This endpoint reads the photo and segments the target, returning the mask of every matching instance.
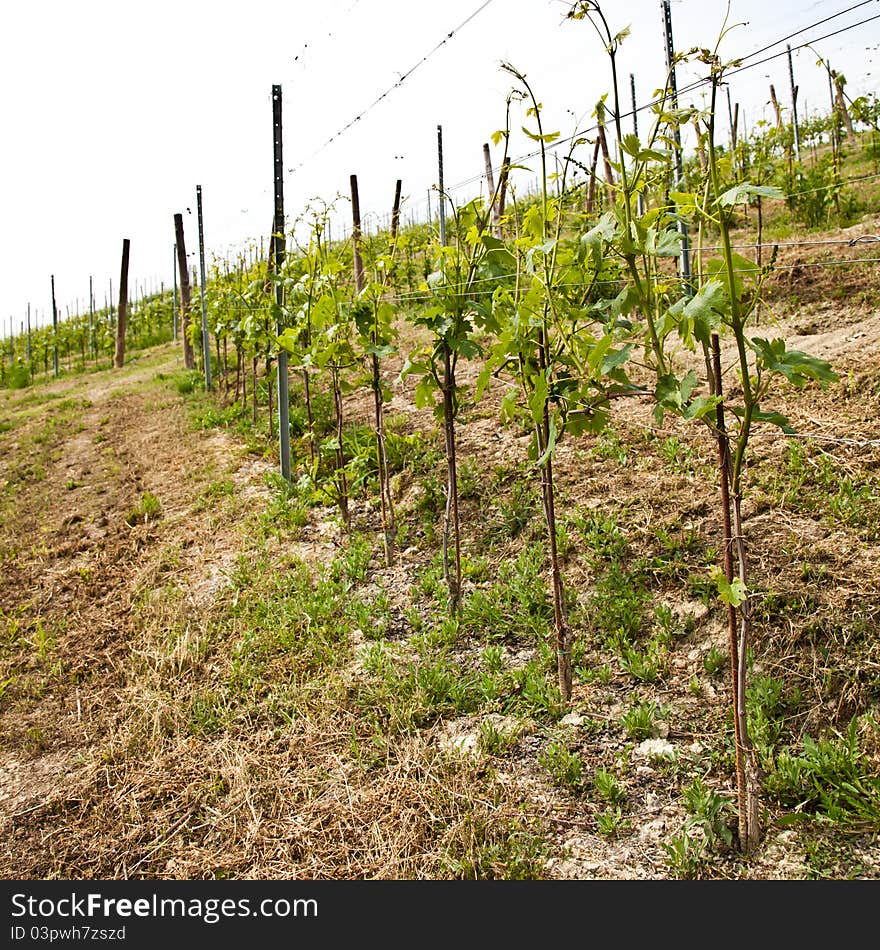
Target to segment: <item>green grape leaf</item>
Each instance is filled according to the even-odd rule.
[[[716,566],[711,570],[711,578],[714,582],[720,598],[725,603],[737,608],[744,603],[747,597],[747,591],[741,579],[735,578],[729,582],[723,570]]]
[[[769,372],[781,374],[795,387],[801,389],[810,381],[817,381],[824,387],[839,378],[826,361],[797,350],[787,350],[784,340],[778,338],[771,341],[763,338],[755,338],[747,342],[757,354],[761,363]]]
[[[747,182],[743,182],[727,190],[718,197],[717,204],[721,207],[731,207],[749,200],[753,197],[759,196],[780,199],[785,197],[782,191],[776,186],[757,185]]]

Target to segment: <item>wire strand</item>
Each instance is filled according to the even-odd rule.
[[[870,438],[826,436],[818,433],[785,432],[772,429],[756,429],[751,433],[754,437],[803,440],[820,442],[856,448],[869,448],[880,447],[880,439]],[[702,435],[699,431],[683,432],[679,430],[649,425],[628,420],[621,420],[623,425],[656,434],[672,436],[680,438],[685,437],[698,438]]]
[[[395,83],[384,91],[369,105],[320,146],[310,155],[293,168],[288,169],[288,173],[294,173],[314,158],[363,118],[399,87],[418,69],[436,53],[451,39],[495,0],[484,0],[484,2],[456,27],[450,31],[427,53],[417,62],[404,73],[400,77]]]

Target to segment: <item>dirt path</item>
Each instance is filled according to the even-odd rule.
[[[1,866],[16,867],[16,819],[63,789],[64,782],[112,736],[122,714],[127,658],[143,606],[156,590],[172,583],[181,590],[176,604],[182,618],[205,606],[222,583],[240,545],[236,524],[213,517],[210,487],[229,479],[237,488],[249,485],[251,498],[264,494],[263,475],[270,463],[248,457],[225,433],[197,431],[189,423],[182,398],[163,378],[178,367],[177,354],[164,347],[143,366],[129,367],[122,373],[101,372],[73,383],[62,381],[49,387],[48,394],[61,396],[5,435],[6,443],[0,465],[0,485],[6,485],[6,516],[0,523],[0,549],[3,553],[0,592],[4,681],[10,676],[0,721],[0,835],[3,839]],[[36,482],[21,478],[28,465],[43,476]]]

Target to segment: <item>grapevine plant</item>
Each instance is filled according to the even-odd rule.
[[[540,198],[525,211],[509,252],[516,265],[510,280],[501,282],[493,294],[493,327],[498,339],[480,376],[479,391],[484,389],[492,375],[505,371],[513,384],[502,404],[502,412],[509,417],[519,393],[533,432],[530,454],[538,479],[547,534],[550,583],[553,604],[557,677],[561,698],[568,704],[572,689],[572,645],[558,545],[557,518],[557,490],[552,462],[563,434],[600,430],[607,420],[611,398],[636,391],[622,368],[629,358],[628,330],[618,322],[614,307],[596,306],[596,289],[602,280],[617,286],[615,267],[608,267],[593,253],[595,244],[568,220],[566,177],[570,163],[566,160],[555,194],[551,194],[546,148],[559,137],[559,132],[544,132],[540,106],[525,75],[507,63],[503,68],[517,80],[516,94],[527,104],[526,117],[533,125],[522,130],[538,145],[541,161]],[[509,128],[496,135],[508,138]]]
[[[430,331],[430,342],[409,352],[400,377],[417,376],[414,400],[418,408],[432,407],[443,428],[447,470],[446,501],[442,539],[442,561],[451,612],[455,613],[460,605],[462,580],[456,437],[456,420],[459,412],[461,392],[457,374],[460,359],[477,359],[483,353],[477,337],[481,332],[494,327],[486,286],[510,271],[513,259],[500,240],[491,235],[490,212],[495,197],[486,203],[477,198],[461,207],[453,206],[452,241],[436,248],[438,267],[427,279],[428,303],[413,320],[415,324]]]
[[[728,610],[740,848],[748,852],[759,842],[759,774],[748,732],[746,679],[751,617],[748,557],[742,513],[745,475],[751,436],[756,426],[769,423],[791,432],[787,418],[762,406],[780,377],[800,389],[812,380],[824,386],[836,378],[827,363],[800,351],[788,349],[783,339],[755,336],[752,324],[763,286],[773,267],[773,259],[763,268],[733,252],[730,234],[735,207],[753,197],[783,198],[777,188],[736,179],[732,163],[719,149],[716,132],[717,97],[726,71],[737,63],[724,63],[717,50],[728,30],[725,22],[714,50],[694,49],[690,54],[708,68],[711,93],[708,108],[697,117],[708,159],[705,182],[696,190],[671,194],[672,207],[636,212],[640,160],[654,161],[654,155],[644,153],[638,143],[620,136],[621,107],[614,59],[625,32],[613,36],[598,4],[578,1],[568,13],[572,19],[589,19],[599,32],[612,66],[613,116],[624,152],[634,163],[628,170],[626,158],[615,165],[620,180],[615,205],[598,226],[604,253],[623,262],[632,279],[625,309],[642,332],[645,366],[653,377],[653,399],[658,423],[668,412],[705,427],[719,446],[719,473],[724,531],[724,566],[715,571],[718,594]],[[701,267],[697,287],[660,278],[659,256],[670,253],[680,235],[674,223],[681,216],[718,235],[722,252]],[[691,111],[670,109],[664,99],[655,107],[655,129],[667,128],[666,141],[676,125],[693,118]],[[722,380],[727,373],[737,377],[736,397],[723,395]],[[729,346],[728,366],[722,361],[721,339]],[[703,360],[686,360],[700,348]],[[701,369],[685,367],[686,361]]]

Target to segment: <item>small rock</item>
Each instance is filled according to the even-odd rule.
[[[660,738],[653,738],[644,741],[634,750],[635,754],[649,759],[654,758],[675,758],[675,748],[671,743],[664,739]]]
[[[470,755],[475,755],[478,751],[478,737],[472,733],[467,733],[461,735],[441,738],[440,743],[441,747],[447,751],[453,751],[465,756]]]
[[[666,827],[666,821],[662,818],[657,818],[642,825],[639,829],[638,834],[641,839],[646,840],[661,840],[665,837]]]

